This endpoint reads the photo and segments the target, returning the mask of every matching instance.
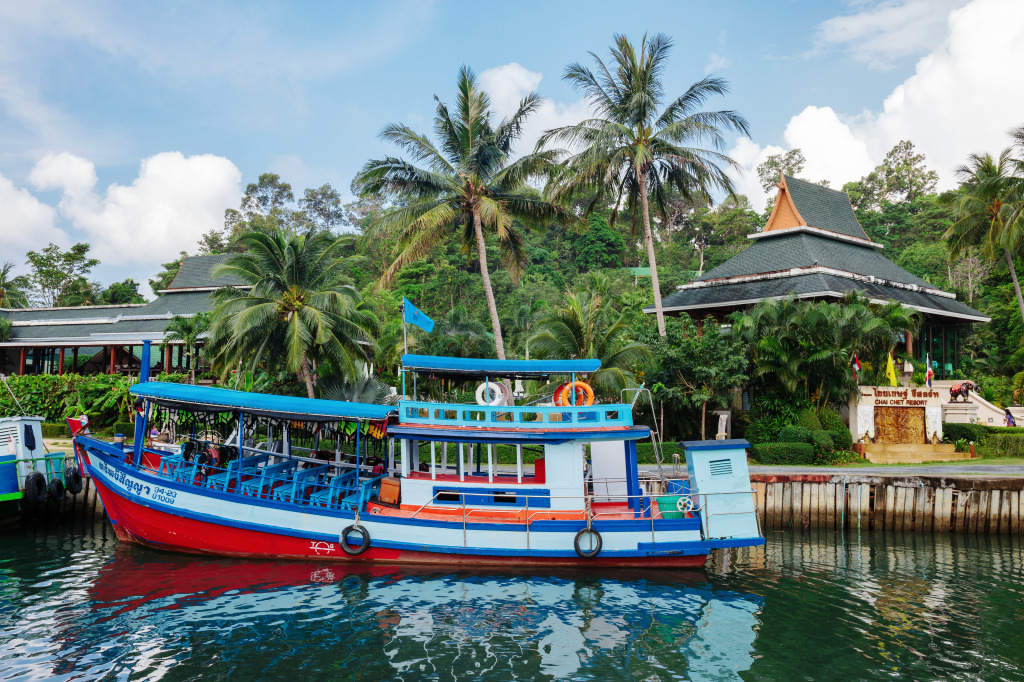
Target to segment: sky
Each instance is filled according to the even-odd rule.
[[[766,203],[754,169],[768,155],[799,147],[808,159],[802,176],[839,187],[870,172],[899,140],[910,139],[940,176],[940,189],[956,185],[954,171],[971,152],[998,152],[1008,144],[1008,129],[1024,124],[1024,0],[915,0],[648,2],[624,10],[617,2],[295,2],[76,2],[0,0],[0,262],[13,261],[26,273],[25,252],[87,240],[102,263],[91,275],[105,285],[129,277],[144,283],[182,250],[196,253],[199,236],[222,225],[225,208],[237,208],[245,185],[270,170],[292,185],[296,194],[328,182],[350,199],[350,181],[367,160],[398,152],[376,136],[385,123],[402,122],[428,133],[437,97],[452,102],[458,68],[465,63],[477,73],[498,117],[509,114],[523,95],[537,90],[547,101],[528,123],[521,149],[527,150],[545,129],[577,122],[587,115],[587,102],[560,77],[571,62],[589,63],[591,51],[605,59],[616,32],[638,41],[647,33],[665,32],[675,42],[664,80],[666,94],[677,95],[709,73],[727,79],[732,92],[709,102],[707,108],[736,110],[750,121],[750,137],[728,136],[726,151],[742,166],[731,178],[758,209]]]

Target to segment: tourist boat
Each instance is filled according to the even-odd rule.
[[[69,494],[76,495],[83,490],[83,480],[81,472],[74,464],[70,453],[48,451],[43,440],[41,428],[44,419],[40,416],[20,415],[0,417],[0,525],[19,520],[25,508],[39,508],[49,501],[58,504]]]
[[[639,470],[636,443],[651,436],[649,428],[633,424],[631,404],[519,406],[402,400],[392,406],[248,393],[219,388],[145,381],[131,388],[139,402],[133,447],[77,434],[74,450],[93,480],[119,540],[168,550],[240,557],[308,558],[382,562],[469,565],[698,567],[714,548],[761,544],[742,440],[685,442],[687,481]],[[404,355],[402,374],[411,373],[414,399],[420,375],[430,379],[482,380],[488,398],[497,380],[577,375],[598,370],[598,360],[504,361]],[[151,426],[168,432],[167,438],[147,439]]]

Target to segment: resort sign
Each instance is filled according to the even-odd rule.
[[[860,404],[870,403],[874,407],[914,407],[918,408],[929,407],[937,408],[942,406],[939,390],[931,388],[907,388],[895,387],[867,386],[860,388]]]

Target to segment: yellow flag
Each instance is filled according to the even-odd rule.
[[[898,384],[892,353],[890,352],[887,360],[886,375],[892,387],[896,387]]]

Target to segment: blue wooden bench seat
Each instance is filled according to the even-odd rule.
[[[259,475],[261,465],[266,465],[269,460],[270,454],[264,454],[236,459],[228,463],[227,468],[207,476],[205,483],[210,488],[225,491],[229,489],[231,482],[240,483],[243,477],[254,477]]]
[[[382,475],[376,477],[363,480],[355,491],[341,500],[339,505],[341,509],[365,509],[365,503],[372,497],[374,488],[379,488],[381,480],[388,476]]]
[[[357,471],[353,469],[342,471],[331,478],[327,487],[318,491],[311,493],[309,497],[310,504],[318,506],[331,507],[337,506],[338,501],[345,493],[355,492],[356,487]]]
[[[254,476],[240,482],[236,489],[243,494],[265,497],[277,486],[291,482],[297,467],[298,461],[286,461],[275,464],[268,464],[262,467],[258,476]]]
[[[291,481],[275,488],[273,492],[273,499],[292,503],[303,500],[311,487],[319,483],[320,476],[328,474],[329,466],[325,464],[295,472]]]

